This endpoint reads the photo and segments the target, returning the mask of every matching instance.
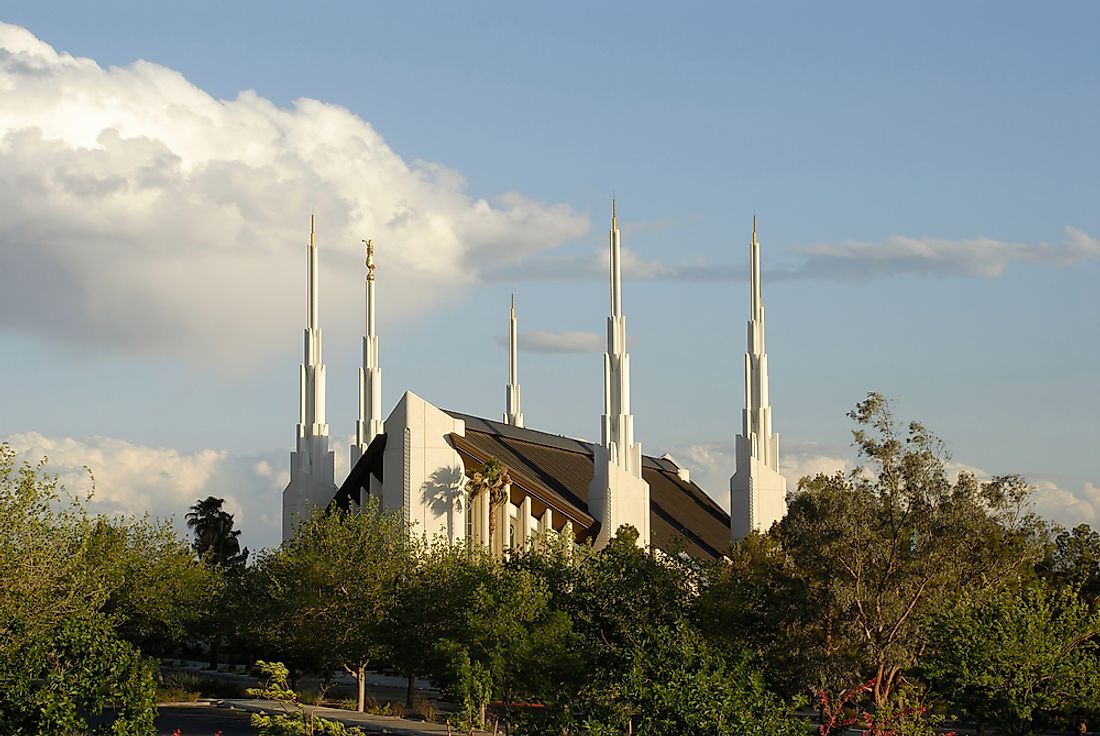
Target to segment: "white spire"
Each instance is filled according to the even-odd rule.
[[[311,214],[310,238],[307,250],[307,326],[304,332],[304,362],[300,365],[299,420],[296,429],[296,448],[291,454],[291,478],[283,496],[283,540],[289,539],[297,525],[317,508],[324,508],[332,499],[334,492],[334,457],[328,448],[329,430],[325,416],[325,367],[322,361],[322,334],[318,325],[319,317],[318,253],[315,236],[314,218]]]
[[[742,429],[735,442],[736,470],[731,480],[731,536],[735,539],[744,537],[752,530],[765,531],[776,521],[786,514],[786,480],[779,473],[778,453],[780,437],[772,431],[771,408],[769,402],[768,378],[760,268],[760,251],[756,230],[756,219],[754,214],[752,239],[750,245],[750,319],[747,326],[747,346],[744,377],[745,405],[742,416]]]
[[[594,467],[593,478],[588,488],[588,510],[600,523],[600,530],[595,541],[597,548],[604,546],[622,525],[629,525],[638,531],[638,544],[644,548],[650,545],[650,513],[649,486],[642,478],[641,444],[634,442],[633,417],[630,412],[629,356],[627,352],[626,319],[622,313],[621,294],[621,248],[615,203],[613,199],[610,250],[611,314],[608,319],[608,348],[604,358],[604,412],[602,418],[601,444],[594,448]]]
[[[383,423],[381,417],[381,372],[378,353],[378,339],[375,329],[375,266],[373,241],[368,239],[363,241],[366,250],[365,303],[365,323],[362,347],[362,365],[359,371],[359,409],[355,441],[351,447],[351,463],[350,467],[354,467],[374,438],[383,432]]]
[[[611,314],[608,319],[608,348],[604,358],[604,410],[602,436],[602,445],[609,450],[609,459],[636,477],[641,478],[640,444],[634,444],[633,417],[630,412],[630,387],[629,356],[626,351],[626,317],[622,314],[621,291],[621,261],[620,232],[617,225],[616,203],[614,199],[610,235],[610,270]]]
[[[305,331],[305,350],[304,360],[300,373],[300,383],[302,396],[300,410],[299,437],[328,436],[328,427],[325,420],[325,367],[322,361],[322,342],[321,331],[318,325],[319,315],[318,252],[315,236],[315,219],[311,214],[311,225],[310,238],[307,254],[308,281],[307,288],[307,327]]]
[[[524,422],[521,407],[521,398],[520,385],[518,379],[518,342],[517,323],[515,309],[515,298],[513,293],[512,298],[509,326],[509,376],[506,391],[506,411],[503,418],[504,423],[523,428]]]

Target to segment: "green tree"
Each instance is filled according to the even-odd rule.
[[[99,583],[109,591],[101,608],[121,636],[149,654],[159,654],[205,626],[224,586],[223,574],[196,560],[190,547],[173,532],[167,522],[148,520],[113,521],[101,517],[92,520],[85,548],[87,566],[97,571]]]
[[[215,564],[227,568],[240,568],[246,564],[249,553],[248,549],[241,549],[239,539],[241,531],[234,529],[234,516],[223,509],[224,499],[211,496],[196,502],[186,514],[186,522],[193,535],[193,548],[201,558],[208,559]]]
[[[284,712],[278,714],[254,713],[250,719],[251,725],[256,728],[260,736],[362,736],[363,732],[357,728],[348,726],[340,722],[319,717],[313,709],[306,709],[288,683],[289,671],[281,662],[268,663],[261,660],[256,664],[267,679],[262,688],[248,688],[247,694],[257,698],[276,701]]]
[[[0,732],[16,734],[66,735],[87,729],[87,720],[111,704],[118,710],[115,722],[99,727],[99,733],[146,734],[152,731],[155,714],[152,666],[134,646],[119,637],[113,624],[134,618],[104,613],[109,601],[118,599],[117,583],[93,549],[93,531],[103,522],[89,517],[81,500],[65,494],[56,479],[44,473],[45,459],[36,466],[15,464],[15,453],[8,445],[0,445],[0,684]]]
[[[991,589],[1027,575],[1041,552],[1037,541],[1038,523],[1024,505],[1031,488],[1017,476],[1001,476],[982,483],[966,472],[950,480],[944,443],[919,423],[910,423],[904,431],[898,427],[887,400],[873,392],[849,414],[858,425],[852,436],[865,466],[848,474],[822,475],[801,480],[786,517],[770,531],[789,560],[785,569],[799,578],[795,593],[806,598],[795,628],[806,656],[802,687],[826,686],[839,690],[873,678],[875,706],[886,709],[908,670],[915,666],[925,643],[925,620],[940,602],[962,588]]]
[[[1000,731],[1015,736],[1031,732],[1037,715],[1069,710],[1096,710],[1100,705],[1100,615],[1077,597],[1074,588],[1037,585],[1019,590],[1003,590],[985,598],[966,593],[934,618],[929,631],[929,648],[923,659],[923,672],[932,685],[980,721],[994,723]]]
[[[818,649],[821,641],[833,643],[828,634],[832,624],[828,617],[812,614],[823,591],[813,589],[813,582],[797,569],[775,535],[754,532],[731,547],[727,558],[704,566],[701,589],[692,614],[699,628],[709,641],[733,657],[744,651],[751,652],[770,686],[787,699],[795,698],[806,690],[806,662],[817,660],[820,664],[846,658],[821,658]],[[818,673],[825,682],[846,682],[851,672]]]
[[[407,703],[411,705],[414,679],[418,676],[428,676],[445,685],[466,708],[480,711],[479,704],[485,699],[479,690],[487,691],[488,685],[483,671],[463,666],[461,653],[470,639],[468,612],[476,590],[488,580],[496,564],[488,552],[478,545],[452,546],[439,542],[426,549],[419,549],[413,566],[393,582],[396,598],[384,628],[391,662],[408,680]]]
[[[265,603],[265,637],[299,664],[323,669],[328,666],[342,667],[358,680],[358,710],[365,709],[365,669],[385,654],[384,626],[395,603],[396,583],[411,567],[411,552],[408,532],[397,515],[381,511],[376,499],[369,499],[362,509],[319,511],[299,527],[294,537],[279,548],[262,555],[256,566],[254,591]]]
[[[724,651],[705,640],[690,617],[700,579],[697,569],[656,551],[646,551],[637,546],[637,531],[624,525],[601,552],[579,552],[568,576],[555,572],[551,600],[571,617],[578,644],[573,650],[580,659],[576,677],[560,682],[537,732],[607,734],[628,732],[657,736],[689,733],[722,735],[745,734],[775,735],[803,733],[803,728],[766,689],[750,654]],[[533,568],[547,568],[536,561]]]
[[[1084,600],[1094,603],[1100,596],[1100,535],[1087,524],[1081,524],[1069,531],[1060,530],[1049,553],[1039,566],[1040,575],[1057,585],[1068,585],[1077,590]]]

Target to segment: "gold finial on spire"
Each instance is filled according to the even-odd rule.
[[[516,294],[512,293],[511,298],[511,316],[513,320],[515,317],[515,295]]]
[[[365,263],[367,270],[367,275],[366,277],[368,281],[373,281],[375,277],[374,274],[375,268],[373,243],[371,239],[366,239],[362,240],[366,247],[366,259]]]
[[[315,233],[315,215],[311,211],[310,237],[310,248],[316,248]]]
[[[756,218],[756,214],[754,211],[753,216],[753,225],[752,242],[755,243],[757,242],[757,235]]]
[[[612,203],[613,207],[612,220],[612,229],[616,228],[617,217],[616,208],[616,200],[613,195],[613,199]]]

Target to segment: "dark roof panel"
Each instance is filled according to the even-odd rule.
[[[466,423],[466,441],[476,448],[480,463],[489,457],[496,457],[508,467],[541,488],[554,493],[565,502],[587,514],[587,489],[593,475],[594,447],[592,443],[515,426],[453,411],[446,411],[451,416]],[[680,548],[696,557],[719,558],[729,547],[729,515],[696,484],[678,477],[679,466],[669,458],[643,455],[643,478],[650,486],[651,512],[651,543],[661,549]]]

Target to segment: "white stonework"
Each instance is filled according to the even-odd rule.
[[[730,481],[731,495],[730,508],[731,540],[742,539],[752,531],[766,531],[786,514],[786,480],[779,472],[779,435],[772,432],[772,420],[768,394],[768,378],[764,336],[764,312],[761,290],[759,246],[754,216],[751,246],[751,317],[747,329],[747,351],[745,357],[745,403],[742,432],[736,437],[735,450],[736,470]]]
[[[355,440],[350,449],[350,468],[354,468],[356,464],[374,438],[384,430],[381,415],[381,370],[379,366],[378,339],[375,329],[375,267],[372,240],[366,242],[365,315],[365,325],[362,349],[362,365],[359,371],[359,384],[358,419],[356,423]]]
[[[449,441],[448,435],[465,436],[465,422],[452,417],[412,392],[407,391],[385,421],[386,444],[383,456],[382,504],[387,509],[400,511],[414,534],[432,540],[441,537],[453,544],[465,539],[467,505],[465,468],[462,459]]]
[[[506,409],[503,419],[504,423],[518,427],[524,427],[524,422],[521,407],[521,395],[518,377],[518,340],[517,323],[515,309],[515,298],[513,294],[509,324],[509,379],[506,388]]]
[[[634,442],[633,417],[630,412],[630,389],[629,356],[626,351],[626,317],[622,314],[620,237],[614,203],[610,236],[610,264],[611,314],[608,319],[608,349],[604,356],[604,413],[602,419],[601,445],[596,447],[593,478],[588,488],[588,512],[602,524],[595,542],[597,549],[605,546],[621,525],[630,524],[639,532],[638,544],[646,548],[650,542],[650,509],[649,486],[642,478],[642,462],[641,445]]]
[[[318,283],[318,257],[312,216],[310,240],[307,250],[307,325],[304,336],[304,362],[300,366],[299,420],[296,430],[296,449],[291,454],[290,480],[282,498],[282,537],[284,542],[291,538],[298,524],[309,517],[316,508],[325,508],[335,495],[334,472],[334,454],[329,449],[329,428],[325,419],[325,367],[322,361],[322,335],[318,323],[319,288]]]

